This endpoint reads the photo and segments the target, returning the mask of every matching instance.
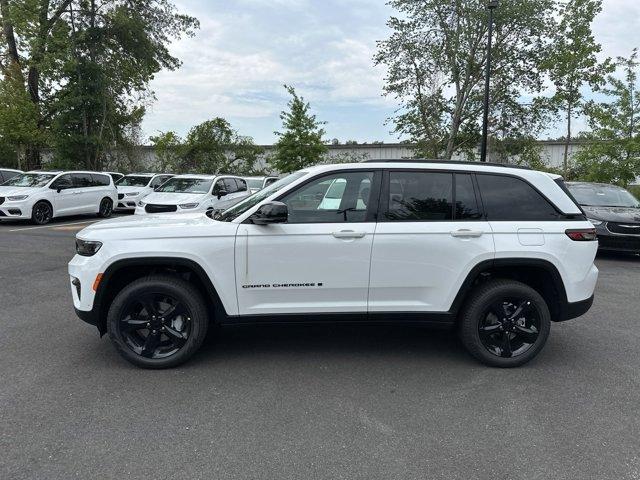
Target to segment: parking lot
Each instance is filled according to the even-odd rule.
[[[360,327],[338,326],[228,327],[191,361],[178,369],[159,371],[140,370],[125,362],[97,331],[74,316],[65,265],[74,253],[73,235],[95,218],[73,217],[40,228],[20,223],[0,224],[0,380],[0,479],[137,478],[169,479],[180,478],[370,478],[615,479],[640,479],[640,257],[599,256],[600,279],[593,308],[582,318],[553,326],[548,344],[537,358],[520,369],[502,370],[481,366],[464,351],[452,333],[416,327]]]

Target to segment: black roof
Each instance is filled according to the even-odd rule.
[[[506,163],[488,162],[467,161],[447,160],[419,159],[392,159],[376,160],[370,159],[372,160],[366,160],[365,163],[418,163],[441,164],[456,164],[480,166],[489,166],[531,170],[531,168],[527,166],[515,165]]]

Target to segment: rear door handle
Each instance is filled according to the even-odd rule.
[[[358,232],[350,230],[344,230],[342,231],[332,232],[332,235],[336,238],[344,239],[357,238],[363,238],[366,234],[366,232]]]
[[[466,229],[461,229],[459,230],[450,232],[450,233],[452,237],[469,238],[475,238],[479,237],[484,233],[481,231],[477,231]]]

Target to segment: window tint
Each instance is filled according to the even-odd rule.
[[[389,206],[385,216],[386,220],[399,221],[452,220],[453,175],[449,173],[431,172],[414,172],[392,171],[389,175],[390,179],[389,192]]]
[[[455,220],[466,220],[481,219],[481,213],[478,206],[471,175],[467,174],[455,174]]]
[[[93,186],[93,182],[92,178],[90,174],[72,174],[73,187],[80,188],[91,187]]]
[[[491,221],[504,220],[552,220],[558,218],[558,213],[552,205],[526,182],[518,178],[503,176],[478,174],[477,178],[487,219]]]
[[[224,181],[225,187],[227,191],[228,194],[237,192],[238,189],[235,180],[231,178],[225,178]]]
[[[373,177],[373,172],[362,171],[336,174],[319,178],[306,184],[284,197],[281,201],[287,204],[289,213],[288,223],[330,223],[361,222],[365,221],[371,193],[371,185]]]
[[[92,174],[93,182],[94,186],[109,186],[110,184],[110,179],[107,175],[102,175]]]
[[[247,183],[244,179],[238,178],[235,179],[235,180],[238,186],[238,191],[247,191]]]
[[[70,174],[64,174],[66,175],[62,175],[52,182],[51,186],[50,187],[54,189],[66,189],[71,188],[74,186],[72,180],[72,178]]]

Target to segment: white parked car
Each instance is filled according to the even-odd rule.
[[[0,185],[11,178],[19,174],[24,173],[20,170],[18,170],[6,168],[0,168]]]
[[[255,176],[253,177],[243,177],[247,183],[249,189],[252,194],[257,192],[277,181],[279,177],[271,176]]]
[[[117,200],[117,192],[110,175],[104,173],[85,171],[61,172],[32,171],[14,176],[0,186],[0,219],[29,219],[38,224],[45,224],[55,217],[83,214],[96,214],[104,218],[109,217]]]
[[[138,203],[135,213],[141,215],[152,213],[178,212],[179,213],[204,212],[208,210],[216,210],[222,205],[229,207],[244,198],[251,195],[243,178],[226,175],[221,176],[186,174],[173,177]]]
[[[292,174],[240,202],[216,219],[211,215],[153,215],[143,219],[121,218],[97,223],[81,231],[76,238],[77,254],[69,264],[70,286],[77,315],[109,335],[118,352],[128,361],[146,368],[165,368],[183,363],[200,347],[211,324],[330,321],[415,322],[456,328],[466,349],[481,362],[497,367],[514,367],[528,362],[543,349],[553,323],[581,316],[591,307],[598,274],[594,261],[598,245],[595,229],[571,197],[559,176],[521,168],[480,163],[399,161],[316,166]]]
[[[115,209],[118,211],[135,211],[138,202],[154,191],[154,189],[160,186],[175,175],[169,174],[145,173],[128,174],[116,182],[116,186],[118,190],[118,201]]]

